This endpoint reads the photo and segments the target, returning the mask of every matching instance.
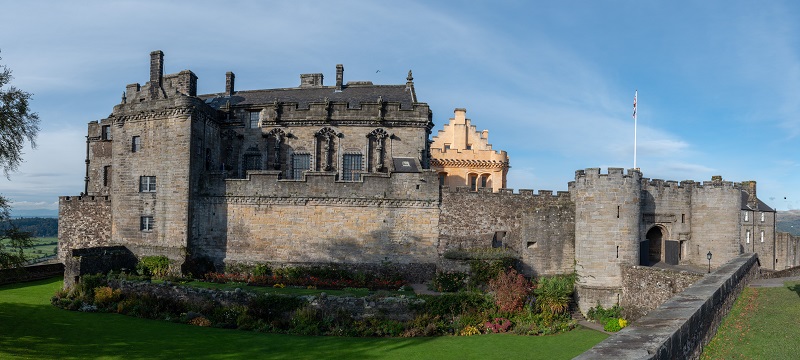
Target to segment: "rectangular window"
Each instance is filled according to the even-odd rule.
[[[101,128],[101,139],[104,140],[111,140],[110,127],[110,125],[103,125]]]
[[[245,171],[252,170],[261,170],[261,168],[262,158],[260,154],[254,154],[250,155],[245,155],[244,160],[244,169]]]
[[[466,145],[466,150],[472,150],[472,146],[473,145],[470,144]]]
[[[441,186],[445,186],[447,175],[447,173],[439,173],[439,185]]]
[[[486,188],[487,187],[488,179],[488,175],[485,175],[481,176],[481,186],[482,188]]]
[[[154,176],[141,176],[140,179],[140,192],[155,192],[156,190],[156,177]]]
[[[477,191],[477,175],[469,175],[469,184],[471,191]]]
[[[103,167],[103,186],[108,186],[110,185],[111,177],[111,167],[112,166],[108,165]]]
[[[682,214],[681,217],[681,223],[685,223],[685,214]]]
[[[765,233],[764,230],[761,230],[760,235],[760,242],[763,243],[764,241],[764,237]]]
[[[292,179],[302,179],[304,171],[310,170],[310,154],[294,154],[292,157]]]
[[[140,221],[140,230],[143,231],[152,231],[154,226],[154,220],[152,216],[141,216]]]
[[[749,221],[749,212],[745,211],[744,214],[744,220],[745,222]]]
[[[254,129],[259,127],[259,122],[260,112],[258,111],[253,111],[249,112],[249,128]]]
[[[362,154],[343,154],[343,181],[360,181],[360,172],[362,169]]]
[[[140,136],[133,136],[132,138],[132,142],[131,151],[133,152],[137,152],[141,150],[141,140]]]
[[[750,242],[750,230],[747,230],[746,233],[746,243],[749,244]]]
[[[444,146],[444,150],[446,151],[451,149],[451,144],[445,144]]]
[[[760,214],[760,221],[763,222],[765,221],[765,214],[766,213],[762,212]]]

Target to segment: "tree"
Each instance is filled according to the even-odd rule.
[[[22,160],[22,150],[26,139],[35,147],[35,137],[39,130],[39,115],[31,111],[29,104],[32,94],[23,91],[13,86],[7,86],[12,81],[11,71],[6,65],[0,65],[0,165],[6,178],[10,178],[10,173],[16,170]],[[0,232],[0,269],[17,267],[23,264],[26,260],[22,252],[24,248],[30,247],[32,243],[31,234],[20,230],[11,223],[8,228]],[[0,196],[0,221],[10,221],[10,205],[4,197]]]

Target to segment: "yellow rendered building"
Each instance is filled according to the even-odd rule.
[[[471,124],[471,120],[466,118],[466,109],[456,108],[454,112],[454,117],[450,119],[432,140],[431,149],[431,168],[436,170],[439,174],[439,181],[441,186],[459,187],[468,186],[472,192],[485,188],[495,192],[506,187],[506,178],[509,167],[509,159],[506,151],[494,151],[488,141],[488,129],[478,132],[475,126]]]

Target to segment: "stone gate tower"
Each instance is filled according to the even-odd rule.
[[[639,260],[639,244],[640,222],[642,217],[641,202],[641,172],[631,168],[625,175],[622,168],[608,168],[608,174],[601,174],[599,167],[576,171],[575,181],[570,183],[571,198],[575,204],[575,252],[576,270],[578,277],[576,289],[580,310],[584,313],[599,303],[605,307],[609,307],[619,303],[622,285],[621,264],[637,265]]]

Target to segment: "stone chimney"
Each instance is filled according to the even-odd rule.
[[[336,91],[340,91],[342,90],[343,82],[343,64],[337,64],[336,67]]]
[[[150,53],[150,80],[151,86],[155,86],[160,88],[162,86],[162,82],[164,70],[164,54],[161,50],[157,50]]]
[[[234,73],[229,71],[230,72],[226,72],[226,76],[225,91],[228,97],[233,95],[235,91],[234,86],[235,75]]]
[[[747,181],[743,183],[745,190],[748,194],[748,206],[752,208],[755,208],[758,202],[757,197],[756,181],[752,180],[751,181]]]
[[[323,87],[323,74],[319,73],[314,73],[312,74],[300,74],[301,81],[300,88],[315,87]]]

